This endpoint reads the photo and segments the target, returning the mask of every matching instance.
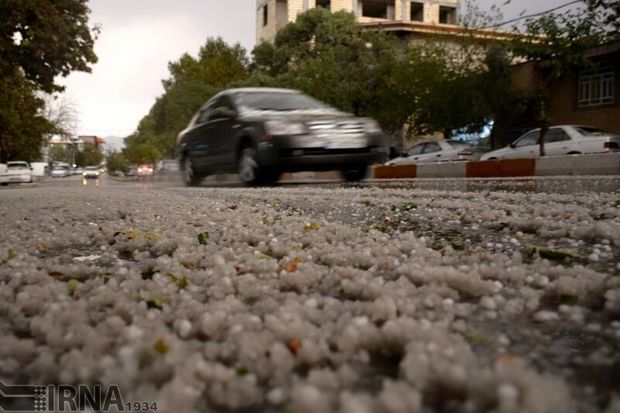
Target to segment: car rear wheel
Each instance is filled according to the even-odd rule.
[[[184,156],[182,163],[182,168],[181,172],[184,183],[188,186],[196,186],[201,183],[202,177],[196,173],[192,160],[190,156]]]
[[[342,172],[343,176],[346,181],[351,182],[356,182],[362,180],[366,176],[368,167],[367,165],[356,165],[343,169]]]

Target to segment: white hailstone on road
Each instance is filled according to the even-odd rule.
[[[536,322],[544,323],[553,321],[557,321],[559,319],[559,315],[556,313],[551,311],[543,310],[539,311],[532,316],[532,320]]]
[[[503,383],[499,385],[497,392],[500,407],[499,411],[507,412],[516,410],[518,406],[519,396],[519,389],[512,384],[508,383]]]
[[[495,301],[492,297],[487,296],[483,296],[480,301],[480,305],[484,308],[491,311],[496,309],[497,305]]]
[[[174,323],[174,328],[177,334],[180,338],[185,339],[189,337],[191,333],[192,329],[192,325],[190,321],[186,319],[181,319],[183,320],[176,320]]]
[[[276,405],[283,403],[285,399],[285,395],[284,390],[278,387],[277,387],[275,388],[274,388],[268,392],[266,397],[269,402]]]

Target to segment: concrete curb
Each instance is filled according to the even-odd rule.
[[[487,178],[543,176],[574,175],[620,175],[620,153],[577,155],[549,157],[537,159],[515,159],[441,163],[410,165],[377,166],[373,168],[372,178],[377,179],[411,178]]]

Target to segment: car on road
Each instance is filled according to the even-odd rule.
[[[10,183],[29,183],[33,182],[33,173],[31,167],[29,163],[24,161],[13,161],[11,162],[7,162],[6,166],[6,170],[0,174],[0,184],[4,185],[8,185]]]
[[[98,179],[100,175],[100,172],[98,167],[94,166],[89,166],[85,167],[82,173],[83,178],[88,179]]]
[[[57,165],[53,167],[52,171],[51,176],[55,178],[62,177],[66,177],[71,176],[72,172],[71,168],[67,165]]]
[[[154,169],[151,165],[147,165],[145,164],[143,165],[139,165],[136,170],[136,175],[139,176],[152,176],[154,173]]]
[[[572,125],[559,125],[550,127],[544,137],[544,148],[547,156],[569,155],[599,153],[620,152],[620,135],[611,134],[590,126]],[[527,132],[506,147],[486,153],[480,159],[482,160],[528,158],[540,158],[539,142],[540,129],[535,129]]]
[[[414,146],[400,157],[395,158],[387,162],[386,165],[402,165],[426,163],[453,161],[466,161],[475,160],[479,158],[481,154],[473,145],[467,142],[452,140],[438,140],[419,143]]]
[[[362,180],[366,175],[369,165],[385,161],[382,130],[374,120],[341,112],[319,101],[296,90],[272,88],[243,88],[225,90],[206,102],[194,116],[185,130],[179,133],[177,140],[177,151],[182,176],[186,185],[196,185],[207,175],[219,172],[236,172],[245,185],[269,184],[277,181],[283,172],[340,170],[347,181]]]

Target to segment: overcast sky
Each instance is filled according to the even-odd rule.
[[[185,52],[195,55],[207,38],[220,36],[228,43],[239,43],[249,51],[253,48],[255,40],[255,20],[256,0],[91,0],[91,23],[100,24],[102,30],[94,48],[99,58],[91,74],[74,73],[62,82],[67,85],[66,94],[76,107],[79,118],[79,135],[126,136],[135,130],[140,119],[148,112],[156,97],[164,92],[160,81],[168,76],[167,63],[178,58]],[[502,7],[504,19],[514,18],[525,10],[528,14],[542,11],[568,2],[568,0],[513,0],[510,4]],[[487,9],[493,4],[502,5],[504,1],[490,0],[477,0],[480,6]]]

